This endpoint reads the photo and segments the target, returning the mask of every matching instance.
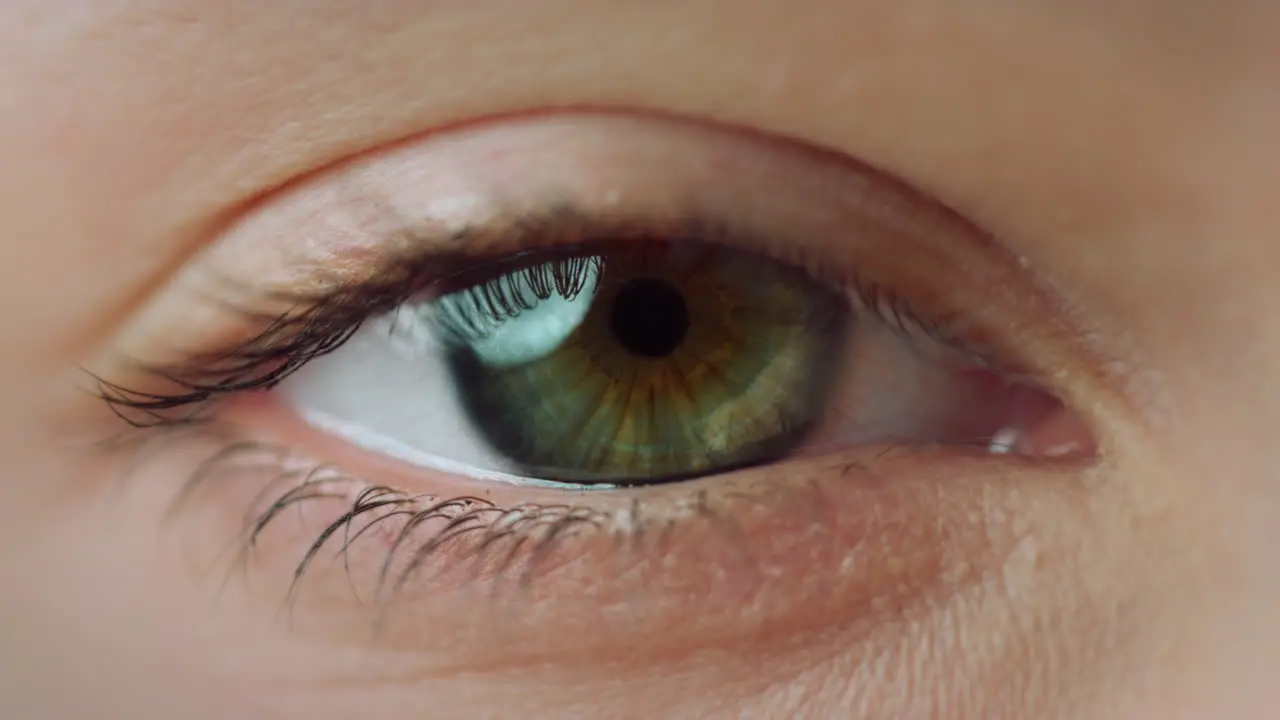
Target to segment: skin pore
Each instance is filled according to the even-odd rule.
[[[1279,426],[1280,264],[1280,5],[1260,0],[1099,1],[507,0],[200,2],[196,0],[8,0],[0,5],[0,226],[4,231],[0,375],[0,560],[8,573],[0,599],[0,717],[476,717],[1269,718],[1280,702],[1280,454],[1271,429]],[[831,151],[899,179],[990,233],[1058,299],[1078,353],[1026,332],[1027,353],[1070,371],[1063,386],[1100,437],[1106,462],[1079,474],[973,470],[996,501],[953,506],[983,516],[980,524],[903,514],[914,545],[889,562],[867,548],[866,571],[769,615],[786,633],[724,613],[630,638],[622,622],[591,647],[556,646],[548,630],[543,653],[505,639],[503,622],[461,602],[422,605],[376,639],[366,632],[371,617],[347,596],[301,605],[296,625],[279,620],[293,565],[264,545],[260,565],[225,589],[205,571],[224,549],[228,517],[241,514],[253,488],[195,494],[176,531],[164,519],[191,463],[175,455],[130,475],[130,458],[95,446],[123,426],[85,386],[83,368],[110,354],[147,355],[137,318],[170,314],[196,329],[211,315],[185,308],[172,289],[185,268],[236,239],[247,218],[271,218],[294,188],[321,187],[352,160],[491,118],[513,123],[557,109],[597,110],[744,128]],[[960,469],[908,467],[902,497],[928,496]],[[247,401],[228,411],[281,435],[272,413]],[[568,604],[539,603],[548,628],[574,627]],[[900,608],[875,603],[879,589],[908,587]],[[321,461],[343,462],[313,442]],[[269,236],[249,247],[277,252]]]

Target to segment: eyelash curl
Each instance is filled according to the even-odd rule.
[[[590,285],[593,292],[598,286],[599,280],[606,272],[607,258],[602,255],[572,255],[532,265],[514,272],[502,274],[440,299],[431,315],[431,322],[450,340],[464,344],[487,338],[508,320],[513,320],[554,295],[569,301],[577,299]]]

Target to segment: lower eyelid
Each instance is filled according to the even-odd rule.
[[[633,646],[630,663],[686,649],[750,643],[757,648],[790,646],[810,634],[853,633],[849,641],[952,599],[995,568],[1019,539],[1001,517],[1023,512],[1022,534],[1031,531],[1045,492],[1071,492],[1070,471],[1050,471],[951,450],[850,453],[747,470],[684,485],[599,493],[549,494],[541,498],[550,504],[580,508],[594,519],[539,549],[536,536],[509,558],[476,562],[475,549],[485,536],[484,528],[432,550],[414,576],[394,593],[377,593],[382,565],[403,521],[393,519],[353,542],[346,557],[338,552],[348,529],[342,526],[315,556],[295,587],[283,587],[325,527],[339,521],[368,483],[348,476],[331,484],[338,497],[302,501],[264,527],[254,552],[253,590],[288,599],[292,628],[355,644],[425,653],[425,662],[480,667],[545,661],[590,663],[602,653]],[[300,482],[315,465],[301,460],[292,480],[280,482],[281,466],[258,453],[259,464],[230,462],[216,482],[203,482],[184,498],[184,507],[234,508],[220,522],[222,534],[232,536]],[[382,466],[374,471],[380,482],[446,498],[476,493],[478,485],[415,470],[413,483]],[[427,520],[397,552],[388,571],[393,577],[447,522]],[[484,500],[502,509],[510,492],[487,484]],[[263,397],[244,401],[262,428]],[[1043,473],[1068,482],[1029,483],[1025,475]],[[540,498],[521,488],[519,503]],[[267,439],[285,448],[298,439]],[[325,453],[346,469],[341,452]],[[594,629],[588,635],[574,630],[585,622]],[[503,514],[485,514],[481,527]],[[424,508],[430,500],[395,510]],[[227,408],[232,428],[237,408]],[[461,618],[456,628],[441,618]],[[223,438],[206,448],[227,447]]]

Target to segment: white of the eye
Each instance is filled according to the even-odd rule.
[[[277,393],[308,424],[366,450],[402,460],[416,466],[499,482],[552,487],[567,487],[560,483],[524,477],[507,461],[488,447],[459,402],[445,356],[447,349],[435,325],[425,319],[422,307],[405,306],[390,314],[366,323],[339,349],[309,363],[278,386]]]
[[[481,472],[504,473],[512,469],[493,454],[466,417],[455,392],[445,357],[446,346],[436,335],[438,330],[423,318],[422,309],[408,306],[364,324],[341,348],[306,365],[279,385],[277,392],[306,422],[366,449],[390,455],[419,466],[443,469],[442,461],[462,464]]]
[[[310,425],[346,439],[359,447],[403,460],[417,466],[480,479],[518,485],[583,490],[583,486],[522,476],[475,466],[421,450],[398,440],[372,431],[363,425],[316,410],[302,410],[302,416]],[[593,490],[612,489],[618,486],[611,484],[596,484],[589,488]]]

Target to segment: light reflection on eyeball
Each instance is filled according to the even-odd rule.
[[[341,349],[310,364],[280,388],[304,419],[357,445],[417,464],[475,476],[608,486],[672,481],[782,459],[816,443],[836,449],[867,443],[1006,442],[1011,395],[990,381],[973,382],[973,372],[959,372],[955,351],[937,340],[905,338],[902,329],[852,302],[856,292],[819,280],[807,271],[758,254],[690,241],[617,243],[584,251],[561,250],[520,266],[502,265],[460,276],[428,298],[414,300],[366,326]]]

